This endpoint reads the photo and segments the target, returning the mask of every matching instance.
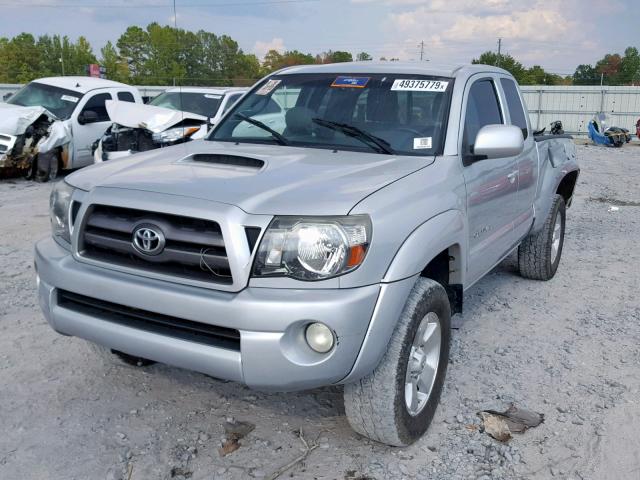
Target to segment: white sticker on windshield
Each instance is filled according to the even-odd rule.
[[[281,81],[282,80],[273,79],[268,81],[255,93],[258,95],[266,95],[270,93]]]
[[[431,149],[432,147],[432,137],[424,137],[420,138],[414,138],[414,143],[413,148],[416,149]]]
[[[76,97],[71,96],[67,95],[62,95],[61,98],[61,100],[73,103],[77,103],[79,99]]]
[[[445,92],[449,82],[445,81],[426,80],[408,79],[396,79],[392,85],[391,90],[396,91],[415,91],[438,92]]]
[[[221,99],[222,97],[221,95],[209,94],[204,94],[205,99],[206,98],[215,99]]]

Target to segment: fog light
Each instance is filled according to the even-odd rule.
[[[334,337],[332,331],[325,325],[321,323],[311,323],[306,329],[305,335],[308,345],[315,351],[319,353],[327,353],[334,347]]]

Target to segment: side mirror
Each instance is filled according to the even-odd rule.
[[[473,152],[474,156],[488,158],[486,159],[511,157],[519,155],[523,152],[524,146],[524,140],[522,132],[519,127],[511,125],[499,125],[485,125],[477,134],[474,144]]]
[[[78,117],[78,123],[82,125],[92,123],[94,123],[98,121],[98,114],[94,111],[90,110],[86,110],[86,111],[81,112],[79,116]]]

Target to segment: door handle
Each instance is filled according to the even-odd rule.
[[[510,183],[514,183],[518,174],[518,171],[514,171],[507,175],[507,179],[508,178]]]

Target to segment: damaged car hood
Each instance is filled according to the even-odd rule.
[[[201,140],[138,154],[129,158],[107,162],[86,168],[66,178],[70,184],[85,191],[98,187],[108,187],[171,194],[236,205],[248,213],[259,214],[304,215],[346,214],[363,198],[379,189],[432,163],[435,157],[399,156],[325,149],[289,147],[259,144],[216,142]]]
[[[36,106],[28,107],[4,103],[0,103],[0,133],[11,135],[22,135],[30,125],[43,115],[45,115],[52,119],[58,120],[56,116],[43,107]]]
[[[13,146],[16,141],[16,137],[22,135],[26,132],[27,128],[43,116],[47,116],[51,123],[47,134],[38,140],[37,149],[38,153],[45,153],[53,149],[70,143],[72,139],[72,134],[68,123],[60,120],[53,114],[43,107],[37,106],[32,106],[28,107],[4,103],[0,103],[0,134],[12,137],[8,140],[4,140],[6,149],[4,150],[9,152],[9,146]]]
[[[204,116],[192,113],[173,110],[167,108],[121,101],[107,100],[105,103],[107,111],[111,120],[121,126],[132,128],[142,128],[150,131],[153,133],[158,133],[168,129],[184,120],[194,120],[206,123],[209,119]]]

